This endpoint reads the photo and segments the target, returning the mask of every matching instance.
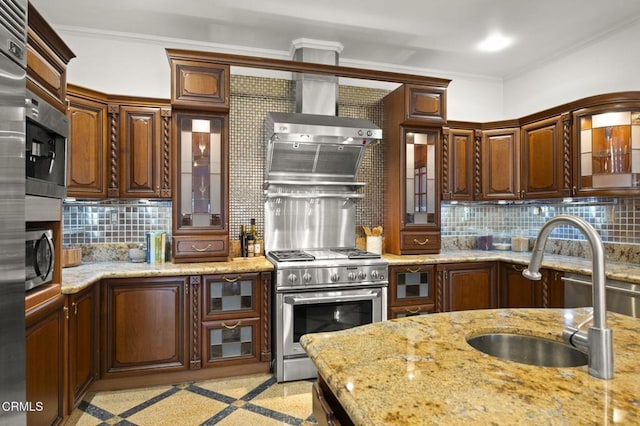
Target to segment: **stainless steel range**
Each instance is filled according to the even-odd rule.
[[[364,184],[355,180],[368,144],[380,142],[382,130],[370,121],[336,116],[337,80],[320,76],[298,75],[296,82],[296,113],[269,112],[265,118],[266,158],[265,163],[265,249],[268,259],[275,265],[274,280],[274,325],[275,371],[278,382],[314,378],[316,370],[299,343],[300,337],[307,333],[342,330],[386,319],[388,263],[378,255],[356,249],[355,205],[364,196],[360,190]],[[312,58],[313,62],[329,57],[337,61],[337,53],[298,46],[293,59]]]

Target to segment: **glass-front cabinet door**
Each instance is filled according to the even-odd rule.
[[[178,262],[183,261],[198,261],[215,260],[228,255],[228,141],[228,116],[205,113],[175,112],[174,116],[175,124],[173,159],[176,165],[173,206],[174,216],[174,260]]]
[[[207,320],[236,318],[253,317],[259,316],[260,299],[261,295],[259,274],[255,273],[248,274],[231,274],[203,276],[204,288],[203,319]]]
[[[629,195],[631,191],[640,193],[640,105],[628,108],[618,108],[614,111],[601,108],[576,112],[574,116],[579,149],[576,164],[577,177],[576,188],[577,195],[584,195],[588,194],[597,195]]]
[[[405,213],[405,224],[409,226],[414,225],[422,226],[427,225],[436,225],[438,221],[439,204],[437,194],[436,175],[436,154],[439,138],[439,130],[405,129]]]

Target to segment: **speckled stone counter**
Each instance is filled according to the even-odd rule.
[[[114,278],[168,276],[271,271],[274,267],[264,256],[256,258],[239,258],[226,262],[217,262],[178,264],[169,263],[150,265],[145,263],[117,262],[106,262],[84,263],[77,267],[62,269],[62,294],[76,293],[103,278]],[[528,252],[523,253],[507,251],[450,250],[437,255],[403,255],[383,254],[390,265],[400,265],[450,263],[482,261],[505,261],[527,265],[532,254]],[[591,273],[591,260],[576,257],[553,255],[544,255],[543,267],[564,271],[587,274]],[[606,271],[608,278],[640,283],[640,266],[626,263],[607,262]]]
[[[614,351],[614,379],[604,381],[588,375],[586,366],[569,368],[538,367],[502,360],[482,353],[465,343],[469,337],[490,332],[511,332],[559,340],[565,323],[575,325],[584,320],[591,309],[582,308],[573,310],[550,309],[482,310],[416,316],[376,323],[339,332],[311,334],[302,337],[301,342],[318,370],[353,421],[358,425],[479,424],[640,424],[640,320],[612,313],[608,313],[608,326],[613,329]]]
[[[397,265],[451,263],[481,261],[505,261],[524,265],[528,265],[531,257],[531,252],[464,250],[441,251],[438,255],[404,255],[384,254],[384,258],[388,260],[390,266]],[[590,275],[592,268],[591,260],[578,257],[545,254],[543,258],[542,267],[567,272],[586,274]],[[605,269],[608,278],[631,282],[640,283],[640,265],[607,261]]]
[[[61,293],[66,294],[76,293],[104,278],[152,277],[165,276],[178,276],[212,274],[233,274],[268,271],[273,270],[273,265],[263,257],[255,258],[241,258],[225,262],[186,263],[182,264],[167,263],[161,264],[134,263],[128,262],[105,262],[87,263],[76,267],[62,269],[62,286]]]

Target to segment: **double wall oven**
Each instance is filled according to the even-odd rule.
[[[275,265],[274,280],[274,324],[275,372],[278,382],[312,378],[316,376],[316,370],[299,343],[301,336],[308,333],[338,331],[386,319],[388,263],[379,255],[355,248],[355,205],[363,195],[358,191],[364,184],[355,181],[364,150],[382,132],[367,121],[339,119],[337,128],[334,117],[294,114],[268,113],[266,121],[267,147],[265,181],[265,247],[267,258]]]

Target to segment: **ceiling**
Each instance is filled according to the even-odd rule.
[[[293,39],[304,38],[340,42],[344,47],[340,57],[354,63],[374,63],[409,69],[508,78],[600,39],[637,21],[640,17],[640,1],[622,0],[317,0],[113,0],[104,1],[70,0],[31,0],[35,7],[57,30],[85,28],[89,31],[109,31],[193,41],[237,48],[238,53],[259,55],[267,51],[288,52]],[[496,31],[511,39],[513,43],[501,52],[482,52],[476,47],[480,41]]]

